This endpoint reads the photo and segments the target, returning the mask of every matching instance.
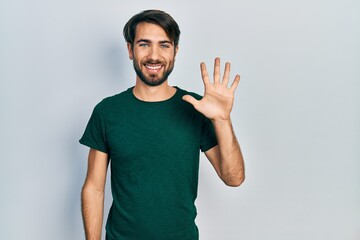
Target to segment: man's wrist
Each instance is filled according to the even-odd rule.
[[[222,118],[218,117],[220,118],[215,118],[211,119],[211,120],[214,125],[215,127],[215,125],[222,126],[227,125],[231,125],[231,119],[230,117],[226,118]]]

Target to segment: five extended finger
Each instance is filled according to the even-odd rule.
[[[214,71],[213,75],[214,79],[214,83],[220,83],[220,58],[216,57],[218,58],[215,58],[214,65]]]
[[[224,75],[222,80],[222,84],[226,86],[227,87],[228,85],[230,73],[230,68],[231,64],[228,62],[226,62],[225,67]]]
[[[199,100],[196,100],[193,96],[189,95],[184,95],[182,98],[183,100],[191,104],[196,108],[199,102]]]
[[[233,93],[236,89],[240,81],[240,75],[236,75],[234,80],[230,88],[230,89]]]
[[[221,73],[220,72],[220,59],[221,58],[217,57],[214,62],[214,74],[213,72],[214,82],[212,83],[216,83],[220,84]],[[224,73],[221,84],[227,87],[229,82],[231,65],[230,62],[226,62],[225,67]],[[208,74],[205,63],[203,61],[200,65],[202,78],[205,85],[209,83],[210,83],[209,75]],[[231,85],[229,89],[233,92],[235,91],[240,81],[240,76],[236,75],[234,80]]]
[[[206,66],[204,62],[203,61],[200,65],[201,73],[202,78],[205,85],[209,83],[210,83],[209,76],[207,71]]]

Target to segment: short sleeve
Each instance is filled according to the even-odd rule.
[[[79,142],[84,145],[102,152],[108,153],[108,150],[106,138],[106,124],[105,117],[101,108],[100,104],[98,104],[94,109],[87,125],[84,133]]]
[[[202,126],[202,131],[200,147],[201,151],[204,152],[210,149],[218,144],[215,132],[214,127],[212,123],[209,118],[204,117],[203,123]]]

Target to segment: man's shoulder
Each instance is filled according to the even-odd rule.
[[[131,89],[133,88],[128,88],[128,89],[114,95],[103,98],[97,105],[96,103],[95,109],[105,112],[111,111],[119,106],[124,106],[128,105],[131,100],[132,95],[131,94]]]
[[[119,104],[123,104],[127,102],[131,99],[131,90],[133,87],[132,88],[128,88],[128,89],[114,95],[103,98],[96,106],[98,108],[105,108],[103,109],[112,108]]]

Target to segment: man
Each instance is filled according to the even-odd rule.
[[[220,178],[229,186],[238,186],[244,181],[244,165],[242,155],[231,125],[230,114],[233,104],[234,92],[241,78],[237,75],[229,88],[230,63],[226,63],[224,75],[220,78],[220,58],[215,58],[214,80],[210,81],[205,64],[201,63],[201,72],[206,91],[203,97],[169,85],[168,78],[173,68],[177,52],[180,32],[178,25],[171,16],[164,12],[156,10],[148,10],[140,13],[131,18],[124,28],[124,36],[127,42],[129,57],[132,61],[137,75],[135,86],[121,93],[103,100],[95,107],[80,143],[90,147],[88,162],[88,172],[82,191],[82,208],[86,239],[100,239],[103,218],[104,188],[108,164],[111,162],[111,182],[113,202],[106,224],[106,239],[113,240],[191,240],[198,239],[198,230],[195,224],[196,210],[194,203],[197,194],[199,159],[199,150],[203,151],[215,169]]]

